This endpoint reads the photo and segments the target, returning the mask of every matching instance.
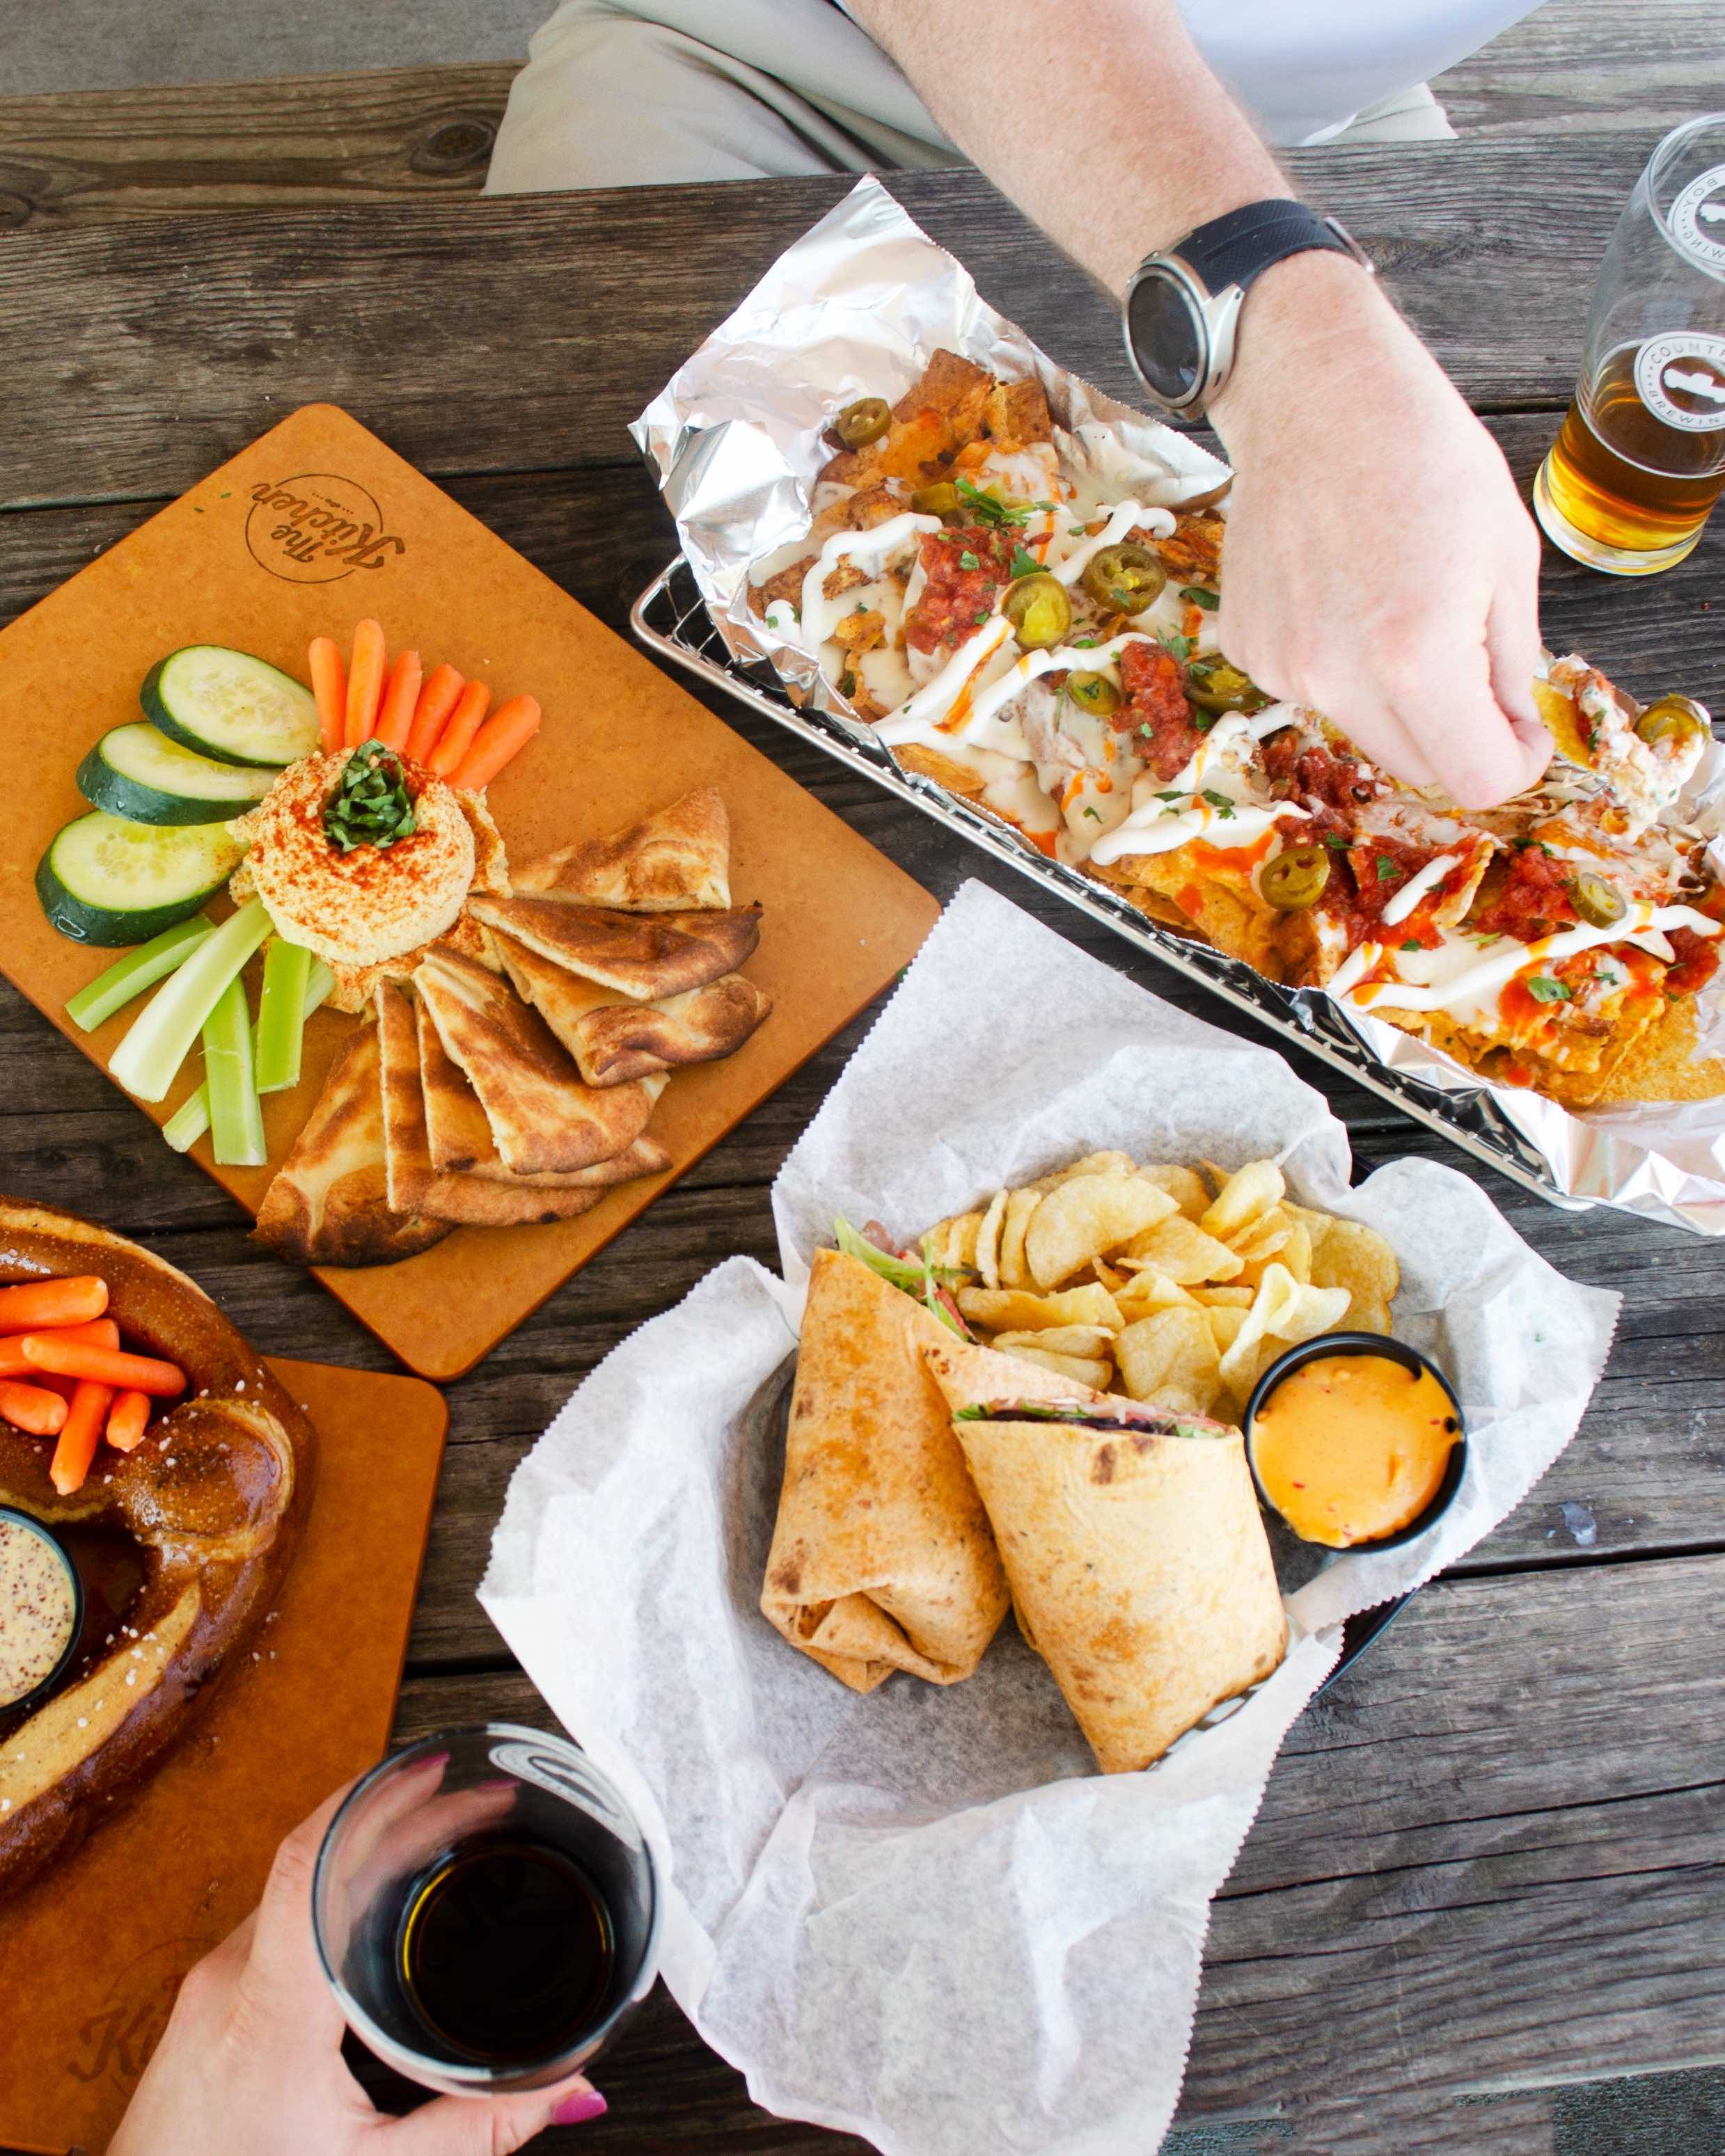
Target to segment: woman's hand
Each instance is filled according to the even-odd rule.
[[[378,2113],[340,2056],[344,2021],[317,1963],[311,1917],[311,1882],[319,1845],[345,1790],[333,1796],[281,1844],[260,1907],[186,1976],[166,2031],[109,2149],[109,2156],[511,2156],[548,2125],[590,2119],[605,2110],[604,2100],[579,2076],[547,2091],[485,2099],[441,2097],[398,2121]]]
[[[1537,716],[1530,687],[1542,647],[1537,620],[1538,537],[1499,450],[1423,345],[1354,263],[1311,253],[1276,265],[1248,295],[1241,323],[1238,366],[1213,412],[1238,474],[1230,500],[1219,634],[1226,655],[1277,698],[1310,706],[1331,719],[1373,761],[1409,785],[1436,784],[1464,807],[1492,806],[1535,782],[1552,748]]]

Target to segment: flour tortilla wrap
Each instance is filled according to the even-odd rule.
[[[785,1638],[857,1691],[871,1691],[897,1668],[941,1685],[969,1676],[1008,1608],[1007,1585],[944,1402],[919,1351],[955,1337],[920,1303],[850,1255],[822,1250],[814,1260],[787,1436],[785,1476],[760,1608]]]
[[[950,1337],[925,1350],[929,1366],[955,1417],[953,1426],[992,1526],[1024,1635],[1048,1664],[1105,1774],[1150,1766],[1213,1707],[1269,1676],[1286,1651],[1287,1625],[1239,1430],[1202,1417],[1113,1398],[994,1351],[955,1343]],[[1006,1419],[1019,1404],[1041,1405],[1042,1415]],[[1063,1405],[1087,1419],[1053,1420]]]

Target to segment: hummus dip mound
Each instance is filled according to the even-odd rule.
[[[415,831],[384,848],[363,843],[344,853],[325,833],[325,811],[336,793],[352,750],[310,755],[286,769],[256,807],[229,827],[250,848],[243,869],[281,935],[336,967],[376,965],[438,938],[455,923],[475,876],[476,853],[472,830],[453,788],[422,766],[403,757],[400,767],[415,808]]]

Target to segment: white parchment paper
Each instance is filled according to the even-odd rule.
[[[960,893],[785,1166],[773,1193],[784,1279],[734,1258],[620,1346],[583,1383],[515,1475],[480,1599],[561,1720],[635,1802],[669,1880],[664,1976],[681,2005],[770,2109],[866,2136],[893,2156],[976,2156],[980,2149],[1056,2156],[1148,2156],[1168,2127],[1184,2069],[1210,1900],[1230,1870],[1285,1733],[1335,1661],[1341,1619],[1411,1588],[1475,1543],[1516,1505],[1569,1440],[1607,1358],[1618,1298],[1568,1282],[1527,1248],[1466,1177],[1431,1162],[1396,1162],[1351,1190],[1345,1130],[1280,1058],[1176,1011],[974,882]],[[1227,1720],[1191,1735],[1148,1774],[1099,1778],[1049,1676],[1007,1623],[971,1681],[939,1690],[901,1676],[862,1699],[786,1647],[756,1607],[782,1472],[782,1414],[809,1256],[840,1211],[909,1235],[999,1188],[1101,1147],[1166,1160],[1280,1158],[1295,1197],[1378,1226],[1402,1258],[1396,1331],[1438,1355],[1457,1381],[1473,1435],[1468,1480],[1439,1527],[1401,1550],[1343,1558],[1289,1589],[1291,1648],[1283,1667]]]

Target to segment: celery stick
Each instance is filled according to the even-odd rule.
[[[306,988],[312,955],[306,949],[283,941],[278,935],[266,947],[256,1032],[255,1083],[260,1094],[289,1089],[299,1081],[306,1009]]]
[[[205,1021],[203,1029],[214,1158],[219,1165],[263,1165],[267,1158],[260,1106],[254,1078],[252,1030],[243,978],[236,973],[228,983]]]
[[[207,1083],[196,1090],[162,1127],[162,1136],[177,1152],[186,1152],[209,1127],[209,1100]],[[304,1004],[304,1018],[307,1019],[327,1000],[335,986],[334,976],[325,963],[314,958],[310,966]]]
[[[140,1099],[154,1101],[164,1098],[214,1004],[270,932],[270,920],[261,902],[254,898],[214,932],[160,988],[117,1047],[110,1064],[111,1074],[125,1089]]]
[[[126,1004],[179,966],[213,932],[214,924],[200,915],[174,925],[117,960],[70,999],[65,1007],[68,1016],[84,1030],[93,1030]]]

